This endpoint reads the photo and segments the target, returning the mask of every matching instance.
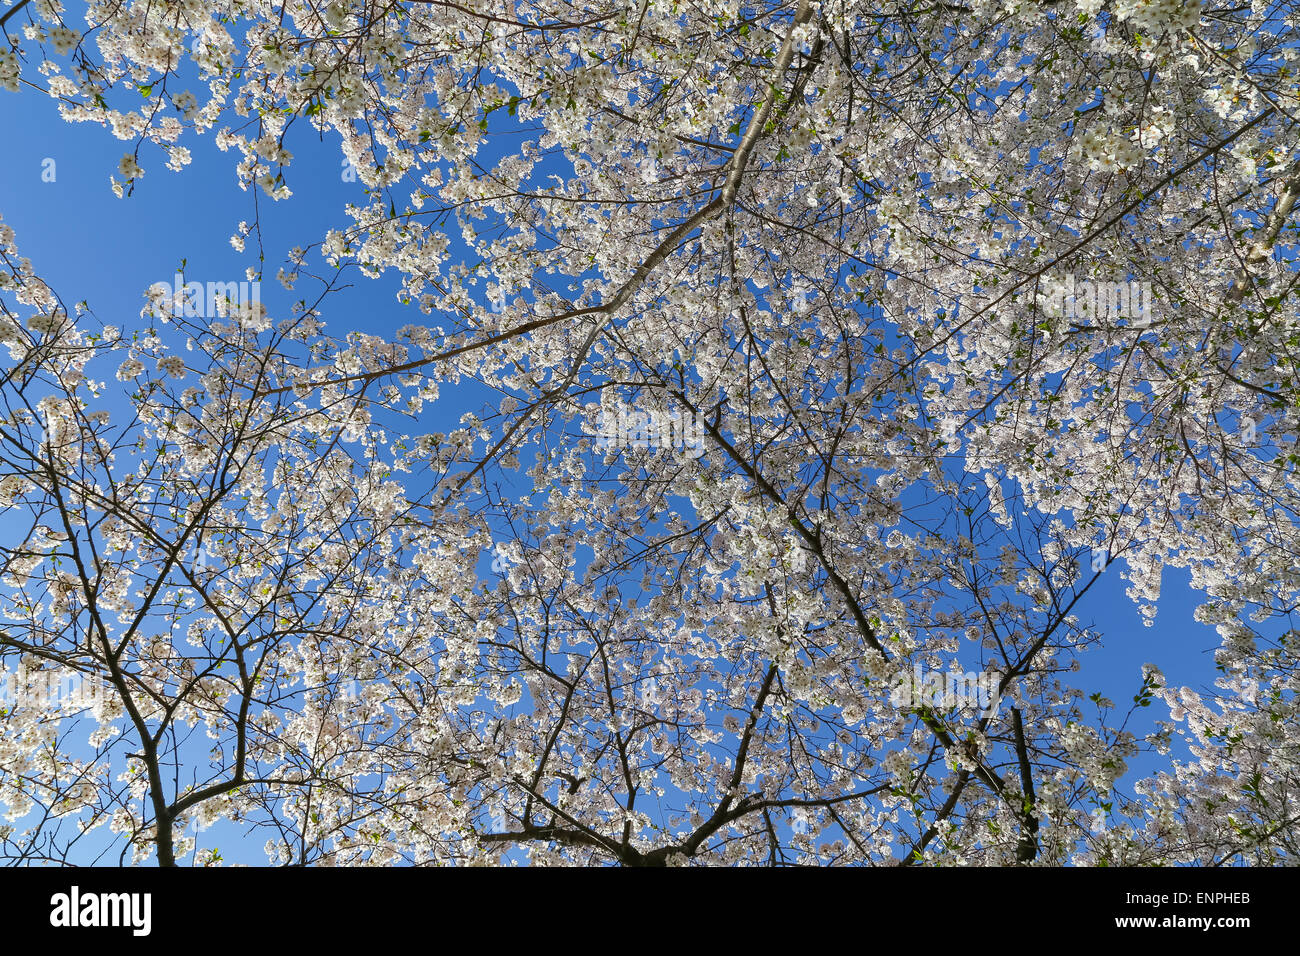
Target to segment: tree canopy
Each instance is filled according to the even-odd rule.
[[[44,91],[67,122],[98,124],[126,145],[111,186],[127,206],[161,166],[184,176],[194,141],[211,135],[260,211],[231,238],[261,299],[193,275],[141,291],[140,316],[109,324],[49,286],[0,221],[0,521],[0,662],[20,679],[0,713],[0,857],[19,862],[76,860],[90,846],[128,861],[220,863],[189,834],[222,820],[260,841],[272,863],[961,864],[1295,863],[1300,835],[1297,506],[1300,322],[1293,261],[1300,180],[1299,12],[1292,4],[1118,0],[733,2],[729,0],[213,0],[16,0],[0,12],[0,97]],[[1155,616],[1164,568],[1186,568],[1220,644],[1214,688],[1172,687],[1153,661],[1118,705],[1071,682],[1081,654],[1115,639],[1088,624],[1096,581],[1117,573],[1146,617]],[[365,189],[327,232],[286,251],[265,246],[262,221],[311,198],[289,148],[331,151]],[[397,278],[410,324],[384,336],[329,307],[345,273]],[[1158,756],[1166,769],[1118,789],[1135,755]],[[95,690],[91,699],[30,691],[67,677]],[[1167,708],[1153,733],[1130,729],[1133,710]],[[470,387],[494,396],[490,410],[456,405]],[[431,432],[427,423],[449,407],[459,427]]]

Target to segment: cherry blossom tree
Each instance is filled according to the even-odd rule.
[[[2,653],[27,669],[70,668],[107,689],[90,711],[19,705],[6,711],[0,798],[10,809],[6,856],[65,860],[105,822],[134,859],[185,859],[190,820],[264,830],[273,862],[956,863],[1295,862],[1297,805],[1295,446],[1300,395],[1292,213],[1300,190],[1295,13],[1288,7],[1140,0],[868,4],[519,0],[294,3],[17,0],[0,13],[0,87],[47,91],[66,121],[101,124],[128,145],[111,186],[126,203],[159,163],[182,175],[195,138],[212,134],[256,204],[230,240],[264,272],[262,221],[296,198],[293,153],[335,135],[366,199],[343,209],[336,228],[288,252],[276,278],[315,291],[281,312],[243,304],[214,319],[184,318],[154,288],[135,328],[105,328],[85,305],[68,309],[1,233],[5,366],[0,503],[8,506]],[[1168,686],[1158,665],[1134,675],[1132,708],[1074,685],[1081,651],[1107,646],[1087,599],[1101,574],[1122,574],[1147,620],[1155,616],[1163,569],[1185,567],[1222,639],[1213,694]],[[330,298],[343,271],[396,276],[413,321],[393,337],[327,333]],[[652,421],[697,424],[702,454],[653,440],[597,441],[617,407]],[[995,689],[996,707],[956,694],[898,693],[921,670]],[[1166,757],[1169,768],[1129,790],[1117,783],[1136,753]],[[1131,711],[1158,701],[1171,712],[1153,735],[1130,730]],[[419,423],[450,405],[462,427],[429,434]],[[497,396],[487,411],[455,404],[470,383]]]

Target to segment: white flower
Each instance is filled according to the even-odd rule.
[[[137,163],[133,155],[127,154],[119,161],[118,168],[121,175],[128,181],[138,178],[144,175],[144,171]]]
[[[1088,161],[1089,168],[1095,171],[1104,172],[1130,168],[1139,164],[1145,157],[1144,151],[1128,139],[1115,132],[1092,129],[1083,134],[1079,146],[1081,153]]]
[[[265,331],[271,327],[271,319],[268,315],[264,306],[260,302],[252,301],[240,303],[237,315],[237,319],[242,327],[257,332]]]
[[[56,27],[50,30],[49,37],[57,52],[61,55],[70,51],[80,40],[81,36],[77,31],[64,27]]]
[[[191,154],[189,149],[181,146],[174,146],[169,148],[168,153],[169,158],[166,165],[168,169],[175,171],[179,171],[191,162]]]
[[[173,104],[178,111],[188,119],[192,119],[197,110],[197,99],[193,93],[189,91],[185,91],[173,97]]]
[[[912,754],[906,750],[895,750],[886,757],[882,764],[884,770],[894,776],[900,776],[909,771],[913,763]]]
[[[1199,23],[1201,6],[1201,0],[1118,0],[1114,9],[1119,20],[1128,20],[1141,29],[1156,34],[1169,30],[1177,31],[1191,29]]]
[[[18,58],[12,51],[5,49],[0,49],[0,88],[13,92],[17,92],[19,88],[19,76],[20,70]]]
[[[25,479],[17,475],[6,475],[0,482],[0,508],[7,508],[13,505],[15,499],[26,490],[28,483]]]
[[[135,378],[144,371],[144,364],[134,358],[128,358],[119,368],[117,375],[118,380],[125,382]]]
[[[186,374],[186,368],[184,360],[180,356],[170,355],[158,359],[157,367],[166,374],[175,379],[183,379]]]
[[[28,321],[28,327],[35,332],[42,334],[51,333],[57,330],[61,323],[58,315],[47,313],[42,313],[31,317]]]

